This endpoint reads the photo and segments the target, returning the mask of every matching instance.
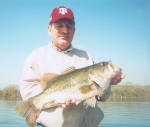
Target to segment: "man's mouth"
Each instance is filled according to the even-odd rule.
[[[69,36],[58,36],[61,38],[65,40],[68,39]]]

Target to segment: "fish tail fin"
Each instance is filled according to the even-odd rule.
[[[85,100],[83,104],[87,107],[92,106],[90,107],[95,107],[96,103],[96,101],[95,96],[90,98],[86,100]]]
[[[23,101],[23,102],[19,104],[16,108],[16,110],[19,114],[20,115],[23,117],[25,117],[27,113],[30,108],[30,104],[29,101]]]
[[[16,111],[23,117],[26,117],[26,121],[30,127],[33,127],[36,121],[36,120],[38,117],[40,113],[40,110],[38,110],[34,107],[36,106],[34,106],[29,102],[31,101],[26,100],[28,101],[25,101],[20,104],[16,107]]]

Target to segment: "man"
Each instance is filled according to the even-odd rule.
[[[74,48],[71,43],[74,35],[75,29],[75,23],[74,16],[72,10],[66,7],[62,6],[54,9],[51,14],[48,29],[48,31],[52,38],[52,43],[40,48],[35,50],[30,54],[25,63],[24,69],[21,81],[20,91],[23,99],[25,100],[38,94],[42,92],[47,86],[41,86],[40,81],[41,76],[45,73],[51,73],[60,74],[72,66],[76,68],[81,68],[93,64],[93,60],[85,51]],[[100,122],[103,118],[103,113],[97,105],[95,108],[85,108],[81,102],[78,106],[71,104],[75,102],[71,100],[66,100],[66,104],[54,109],[50,109],[46,111],[42,111],[36,120],[36,124],[40,124],[41,126],[48,127],[97,127]],[[121,80],[121,73],[112,80],[112,84],[114,84]],[[110,88],[105,91],[103,99],[101,100],[105,100],[110,94]]]

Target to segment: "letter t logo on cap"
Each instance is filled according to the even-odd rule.
[[[65,15],[67,13],[67,9],[65,8],[59,8],[59,13],[62,13],[60,14]]]

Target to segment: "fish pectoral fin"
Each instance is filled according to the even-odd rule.
[[[61,73],[62,75],[65,74],[72,72],[76,70],[75,66],[70,66],[70,67],[66,69],[66,70]]]
[[[40,79],[42,89],[46,89],[48,85],[48,83],[60,76],[60,75],[52,73],[44,73],[41,77],[41,81]]]
[[[86,108],[90,106],[91,107],[95,107],[96,103],[96,98],[94,97],[96,96],[92,97],[84,101],[83,103]]]
[[[54,107],[58,106],[56,105],[58,104],[54,101],[56,100],[51,100],[53,101],[50,101],[44,104],[42,107],[43,110],[48,109]]]
[[[34,105],[31,104],[29,100],[25,101],[24,101],[16,107],[16,110],[21,116],[26,118],[26,122],[27,122],[29,126],[33,126],[37,117],[38,117],[41,111],[35,108]]]

